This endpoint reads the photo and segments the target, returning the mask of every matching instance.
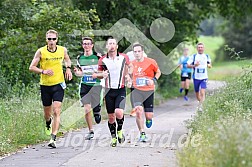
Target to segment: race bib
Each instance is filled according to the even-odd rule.
[[[188,77],[188,73],[187,72],[183,72],[182,75],[182,77]]]
[[[202,69],[198,68],[197,71],[197,73],[205,73],[205,69]]]
[[[82,79],[83,82],[88,83],[96,83],[96,78],[92,78],[92,75],[84,75]]]
[[[146,86],[147,84],[148,79],[144,78],[136,78],[136,85],[139,86]]]
[[[66,83],[64,82],[60,83],[60,84],[63,90],[64,89],[66,88]]]

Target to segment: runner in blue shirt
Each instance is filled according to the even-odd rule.
[[[188,100],[188,96],[187,96],[188,94],[190,83],[192,69],[187,67],[187,62],[189,59],[189,55],[188,57],[189,50],[188,48],[184,48],[184,50],[183,55],[179,58],[179,62],[178,63],[180,67],[181,71],[181,84],[180,93],[182,93],[185,88],[185,94],[184,98],[187,102]]]

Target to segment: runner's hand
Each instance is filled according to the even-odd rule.
[[[72,73],[70,68],[67,68],[66,70],[65,77],[67,80],[71,80],[72,78]]]
[[[108,77],[109,73],[108,74],[108,70],[105,71],[104,70],[102,74],[104,79]]]
[[[83,72],[82,72],[81,68],[75,67],[74,65],[74,71],[75,75],[79,77],[83,76]]]
[[[54,72],[52,70],[48,69],[47,70],[43,70],[43,74],[46,75],[53,76],[54,74]]]
[[[149,86],[154,85],[154,81],[152,79],[148,79],[147,84]]]

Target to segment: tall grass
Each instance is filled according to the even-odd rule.
[[[209,78],[212,80],[226,81],[227,80],[230,78],[241,76],[244,72],[243,69],[247,67],[251,64],[252,60],[238,60],[240,61],[236,61],[220,62],[214,62],[213,64],[213,68],[209,69],[208,70]]]
[[[196,116],[188,125],[188,127],[193,129],[193,133],[192,137],[199,134],[201,137],[200,143],[198,147],[189,146],[178,153],[179,165],[185,167],[189,166],[200,167],[227,167],[252,166],[252,144],[251,146],[252,138],[252,106],[251,102],[252,96],[252,78],[251,65],[247,72],[242,77],[238,77],[234,80],[229,82],[227,87],[215,92],[213,96],[209,97],[204,104],[204,112]]]
[[[0,139],[1,143],[0,148],[0,155],[13,151],[17,148],[25,146],[25,145],[35,143],[40,141],[46,139],[43,132],[44,122],[41,121],[42,117],[41,106],[37,90],[28,88],[24,91],[27,92],[19,97],[15,97],[15,93],[9,97],[4,99],[0,99],[0,131],[1,129],[0,135]],[[14,88],[13,92],[15,92],[15,86]]]
[[[12,94],[0,99],[0,142],[1,140],[0,147],[0,156],[4,155],[4,154],[12,152],[27,145],[38,143],[49,139],[49,136],[46,136],[44,131],[45,125],[42,103],[40,97],[40,93],[38,85],[30,87],[24,87],[20,89],[20,86],[13,87]],[[62,111],[63,111],[77,101],[76,99],[65,98],[63,102]],[[85,126],[83,119],[74,124],[74,129],[77,126]],[[80,107],[76,107],[75,109],[80,111]]]

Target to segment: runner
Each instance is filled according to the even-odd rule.
[[[71,66],[71,61],[67,52],[67,48],[57,45],[56,44],[58,40],[58,35],[57,31],[53,30],[48,30],[46,33],[46,39],[47,45],[38,49],[36,52],[34,57],[30,65],[29,70],[36,73],[40,74],[40,79],[41,97],[43,105],[44,111],[44,117],[46,121],[46,134],[49,135],[51,134],[51,139],[48,145],[49,147],[56,148],[56,136],[59,128],[61,107],[64,95],[64,90],[66,87],[62,66],[62,62],[64,59],[66,68],[65,77],[66,79],[70,80],[72,79]],[[51,116],[52,111],[53,113],[53,120]],[[40,62],[40,68],[37,67]]]
[[[105,78],[105,98],[106,108],[108,115],[108,126],[112,137],[111,144],[112,147],[116,147],[117,143],[117,135],[118,137],[118,142],[122,144],[125,140],[122,129],[124,120],[124,113],[126,94],[125,84],[126,76],[128,72],[128,66],[130,65],[128,56],[126,54],[118,53],[117,51],[118,47],[117,40],[111,37],[107,41],[106,46],[107,50],[107,54],[102,57],[99,61],[99,65],[98,69],[102,74],[101,78]],[[129,76],[126,77],[129,78]]]
[[[134,107],[136,111],[136,121],[138,128],[140,132],[140,137],[139,141],[144,142],[146,141],[146,134],[144,130],[144,123],[143,114],[145,115],[146,121],[146,127],[149,128],[152,126],[153,111],[154,101],[154,96],[155,84],[161,75],[161,72],[155,60],[150,58],[145,57],[143,56],[143,52],[144,50],[142,45],[140,44],[134,44],[133,48],[135,59],[132,63],[133,70],[132,75],[134,91],[133,90],[132,94],[134,105]]]
[[[136,116],[136,112],[134,108],[132,94],[131,92],[134,90],[132,83],[127,84],[130,86],[128,86],[130,90],[130,100],[132,109],[130,113],[130,116],[135,117]],[[129,58],[129,59],[131,63],[134,59],[135,61],[135,58],[133,50],[131,51],[130,51],[126,53]],[[143,51],[143,56],[146,57],[147,57],[146,53],[144,52]],[[135,42],[133,45],[136,44]]]
[[[89,131],[89,133],[85,138],[86,140],[90,140],[94,137],[94,133],[92,119],[91,108],[93,111],[93,113],[95,120],[96,123],[99,124],[101,120],[101,114],[100,97],[102,88],[100,84],[100,79],[97,79],[98,61],[100,57],[95,53],[93,51],[93,39],[89,37],[84,37],[82,40],[82,46],[84,50],[84,53],[78,56],[77,59],[77,67],[74,68],[75,74],[75,75],[80,76],[82,77],[81,82],[79,88],[79,93],[81,98],[81,102],[84,106],[85,115],[85,119],[87,123]]]
[[[197,51],[199,52],[191,56],[187,63],[187,67],[189,68],[193,68],[194,69],[193,74],[194,89],[196,94],[196,97],[199,103],[198,107],[198,111],[203,111],[202,107],[202,103],[205,99],[205,90],[207,87],[207,81],[208,77],[207,68],[212,68],[210,56],[204,53],[204,44],[202,43],[198,43],[197,46]]]
[[[187,97],[188,93],[190,84],[191,74],[192,69],[191,68],[187,68],[187,61],[189,60],[189,56],[188,55],[189,50],[188,48],[184,48],[183,56],[181,56],[178,63],[180,67],[181,71],[181,84],[180,93],[182,93],[185,88],[185,93],[184,100],[188,101],[188,95]]]

